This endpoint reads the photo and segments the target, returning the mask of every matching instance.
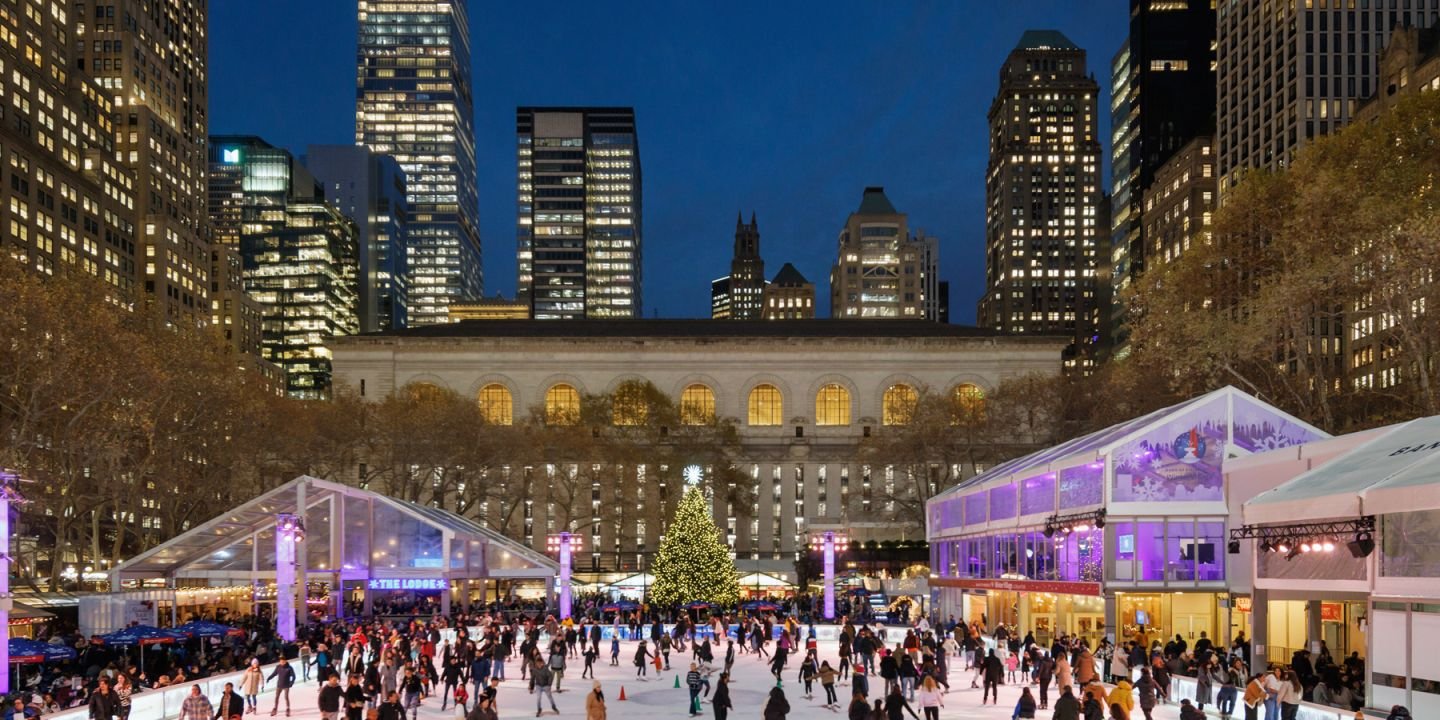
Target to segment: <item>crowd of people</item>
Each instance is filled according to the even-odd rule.
[[[540,606],[498,605],[447,616],[406,613],[306,626],[295,643],[281,641],[266,618],[241,618],[234,635],[142,650],[99,647],[72,633],[57,632],[50,640],[78,648],[77,660],[22,673],[20,692],[8,700],[3,720],[39,716],[86,704],[91,720],[128,720],[134,694],[230,671],[241,673],[213,698],[194,685],[182,708],[181,720],[228,720],[250,714],[291,715],[293,703],[308,708],[309,698],[291,697],[292,688],[315,677],[320,686],[313,701],[325,720],[416,720],[421,703],[437,702],[470,720],[498,720],[498,689],[503,682],[522,681],[534,698],[536,716],[560,712],[555,696],[591,679],[584,701],[587,720],[605,720],[607,697],[594,675],[596,662],[633,663],[636,681],[645,682],[678,664],[688,691],[687,712],[696,717],[708,703],[717,720],[726,720],[733,709],[729,675],[737,662],[761,662],[776,681],[759,710],[766,720],[783,720],[802,699],[839,713],[843,705],[850,720],[936,720],[952,688],[952,670],[981,692],[981,704],[998,703],[1000,685],[1021,686],[1012,718],[1035,718],[1044,710],[1055,720],[1152,720],[1155,707],[1178,703],[1181,720],[1200,720],[1208,707],[1226,718],[1294,720],[1302,700],[1354,711],[1363,705],[1364,664],[1357,653],[1336,664],[1322,643],[1319,653],[1297,652],[1288,666],[1251,671],[1250,645],[1242,635],[1223,648],[1202,634],[1192,647],[1181,635],[1164,644],[1133,639],[1118,646],[1061,634],[1047,645],[1002,624],[987,634],[981,623],[929,622],[891,626],[864,619],[842,618],[832,656],[823,656],[809,614],[780,611],[758,613],[641,609],[604,613],[602,603],[586,600],[574,617],[559,621]],[[1191,697],[1170,697],[1175,674],[1196,678]],[[275,689],[269,709],[260,707],[259,695]],[[787,695],[786,680],[800,693]],[[1392,718],[1409,717],[1398,707]]]

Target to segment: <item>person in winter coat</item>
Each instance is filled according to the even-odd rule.
[[[1188,698],[1181,700],[1180,712],[1179,716],[1180,720],[1206,720],[1206,715],[1200,710],[1192,704]]]
[[[1112,682],[1117,682],[1122,679],[1129,680],[1130,674],[1127,654],[1123,650],[1123,648],[1116,648],[1113,654],[1110,665],[1110,671]]]
[[[992,648],[983,662],[983,668],[984,688],[982,696],[982,705],[985,704],[986,699],[990,698],[993,704],[998,704],[998,686],[1003,680],[1004,667]]]
[[[1062,652],[1054,656],[1054,671],[1057,687],[1074,687],[1074,678],[1070,662],[1066,653]]]
[[[1081,708],[1078,700],[1073,693],[1071,687],[1065,685],[1061,690],[1055,706],[1053,720],[1080,720]]]
[[[847,720],[869,720],[870,716],[870,706],[864,694],[856,690],[852,696],[852,700],[847,711]]]
[[[1258,720],[1260,709],[1265,704],[1268,694],[1261,681],[1261,675],[1256,675],[1251,677],[1247,685],[1242,700],[1245,710],[1245,720]]]
[[[255,713],[258,703],[258,695],[264,682],[264,676],[258,659],[251,659],[250,664],[242,675],[240,683],[242,693],[250,713]]]
[[[1198,710],[1203,711],[1206,704],[1210,704],[1213,692],[1213,668],[1211,664],[1207,664],[1196,669],[1196,687],[1194,700]]]
[[[547,697],[554,713],[559,714],[551,688],[553,673],[545,662],[536,656],[530,671],[530,690],[535,693],[537,705],[536,717],[540,717],[543,710],[542,700]]]
[[[400,701],[398,692],[392,691],[376,709],[376,716],[377,720],[405,720],[405,709],[403,705]]]
[[[1039,694],[1039,709],[1049,709],[1048,689],[1054,677],[1054,660],[1049,655],[1040,657],[1035,667],[1035,677]]]
[[[1091,682],[1099,679],[1096,673],[1096,662],[1094,657],[1088,648],[1082,650],[1075,668],[1075,679],[1082,687],[1091,683]]]
[[[1110,720],[1130,720],[1128,712],[1121,705],[1112,703],[1110,707]]]
[[[918,703],[921,707],[926,720],[938,720],[940,708],[944,706],[943,695],[934,679],[927,676],[921,688],[918,692]]]
[[[1086,694],[1083,699],[1083,703],[1082,708],[1084,720],[1104,720],[1105,711],[1099,701],[1092,695]]]
[[[294,684],[296,674],[288,660],[283,660],[275,666],[268,679],[273,679],[277,681],[274,707],[270,715],[276,716],[282,694],[285,701],[287,718],[291,714],[289,693]]]
[[[914,720],[919,720],[919,717],[905,699],[898,686],[893,687],[885,699],[884,708],[886,720],[904,720],[904,713],[908,712]]]
[[[765,706],[763,710],[763,720],[786,720],[790,710],[790,706],[781,687],[778,686],[771,689]]]
[[[592,692],[587,695],[585,704],[586,714],[586,720],[607,720],[607,708],[605,702],[604,695],[600,684],[597,680],[592,682]]]
[[[634,656],[634,663],[637,668],[637,672],[636,677],[640,679],[646,679],[647,669],[648,665],[647,658],[651,657],[646,641],[641,639]]]
[[[823,662],[818,672],[818,675],[823,689],[826,695],[826,706],[838,708],[838,697],[834,688],[837,677],[837,671],[829,664],[828,660]]]
[[[733,707],[729,692],[729,672],[721,672],[711,700],[715,715],[715,720],[726,720],[729,712]]]
[[[1036,717],[1037,704],[1030,691],[1030,687],[1022,687],[1022,692],[1018,700],[1011,718],[1017,720],[1026,719],[1032,719]]]
[[[1152,712],[1157,703],[1157,699],[1159,692],[1159,687],[1149,668],[1142,668],[1141,676],[1134,687],[1139,696],[1139,706],[1146,720],[1152,720]]]
[[[1122,677],[1108,696],[1108,702],[1112,705],[1119,705],[1124,712],[1127,719],[1135,707],[1135,701],[1133,693],[1133,687],[1128,679]]]

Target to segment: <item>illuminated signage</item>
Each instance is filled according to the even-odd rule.
[[[237,164],[241,161],[240,150],[239,148],[222,148],[222,162],[229,164]]]
[[[372,590],[443,590],[447,588],[447,581],[442,578],[371,578],[368,583],[368,588]]]

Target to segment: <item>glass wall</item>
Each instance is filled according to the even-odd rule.
[[[1106,530],[1114,534],[1109,538],[1115,549],[1110,579],[1116,581],[1130,581],[1182,583],[1217,582],[1225,580],[1225,521],[1215,518],[1178,517],[1165,519],[1141,520],[1111,520]]]
[[[1020,515],[1030,515],[1044,513],[1048,514],[1054,512],[1056,507],[1055,488],[1056,490],[1055,473],[1026,478],[1021,484]]]
[[[1390,577],[1440,577],[1440,509],[1383,515],[1380,519],[1380,575]]]
[[[1082,533],[1060,534],[1048,538],[1040,531],[987,535],[932,543],[932,562],[941,576],[971,579],[995,579],[1021,577],[1034,580],[1099,582],[1102,578],[1104,532],[1098,529]]]

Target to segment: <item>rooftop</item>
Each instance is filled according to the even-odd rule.
[[[855,214],[861,215],[894,215],[899,214],[885,194],[883,187],[874,186],[865,188],[861,204]]]
[[[565,339],[638,338],[968,338],[1004,337],[1017,341],[1061,342],[1061,338],[1037,336],[1006,336],[989,329],[919,320],[878,320],[816,319],[779,321],[747,320],[714,321],[707,319],[611,319],[607,320],[465,320],[460,322],[390,330],[338,339],[341,344],[358,339],[411,338],[542,338]]]
[[[1023,34],[1016,46],[1015,50],[1042,50],[1046,49],[1065,50],[1077,50],[1081,49],[1058,30],[1027,30]]]
[[[776,274],[771,282],[778,285],[793,286],[799,286],[809,284],[809,282],[792,264],[787,262],[783,266]]]

